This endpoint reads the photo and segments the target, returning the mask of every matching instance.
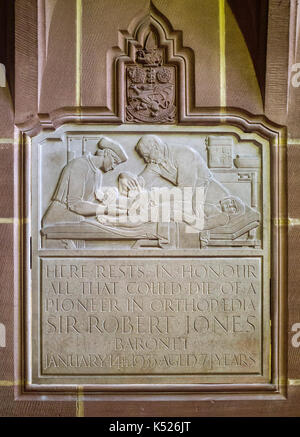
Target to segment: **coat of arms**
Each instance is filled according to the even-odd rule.
[[[156,47],[150,47],[145,44],[145,48],[137,50],[136,55],[136,63],[133,65],[128,65],[126,69],[127,94],[126,119],[129,122],[145,122],[152,123],[169,122],[174,122],[176,113],[175,100],[175,66],[167,66],[163,64],[163,50]]]

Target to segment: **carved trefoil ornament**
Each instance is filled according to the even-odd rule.
[[[175,121],[176,117],[176,108],[175,104],[176,98],[176,73],[175,66],[164,64],[164,49],[158,47],[157,39],[153,31],[150,31],[145,40],[144,48],[136,48],[135,64],[126,65],[126,122],[149,123],[171,123]]]

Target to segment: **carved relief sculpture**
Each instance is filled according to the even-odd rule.
[[[185,143],[185,138],[177,145],[169,144],[156,134],[147,134],[139,137],[137,143],[131,143],[131,158],[127,159],[127,154],[121,144],[113,139],[99,135],[93,141],[97,149],[78,157],[71,159],[62,171],[50,204],[42,219],[42,234],[45,248],[52,239],[67,248],[84,248],[89,240],[101,246],[106,242],[113,241],[120,244],[125,241],[133,247],[184,248],[189,246],[184,236],[191,233],[195,236],[191,247],[204,248],[211,245],[215,246],[260,247],[260,241],[255,236],[260,223],[260,214],[257,208],[257,190],[256,183],[257,175],[254,169],[249,173],[236,170],[233,157],[233,138],[229,136],[202,138],[202,144],[213,142],[214,146],[209,148],[208,163],[195,148]],[[219,163],[218,171],[224,171],[228,175],[235,175],[237,182],[233,186],[235,194],[220,179],[221,174],[216,173],[215,164]],[[248,205],[237,193],[243,191],[244,181],[251,185],[251,194]],[[113,171],[114,176],[109,185],[102,185],[103,174]],[[260,160],[254,155],[247,158],[252,164]],[[144,168],[140,171],[136,171],[137,163],[144,163]],[[126,171],[117,172],[117,168],[122,163]],[[239,156],[235,161],[239,165],[243,159]],[[224,147],[229,147],[224,159]]]

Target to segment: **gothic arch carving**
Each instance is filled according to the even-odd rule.
[[[118,44],[111,48],[101,61],[107,65],[106,76],[107,101],[104,106],[57,107],[53,110],[33,114],[17,124],[19,129],[31,136],[36,134],[42,129],[54,129],[65,123],[79,122],[120,124],[126,122],[126,91],[125,74],[126,66],[134,64],[136,51],[144,48],[146,38],[150,31],[154,34],[159,48],[164,51],[164,65],[176,67],[175,96],[176,116],[172,122],[183,123],[212,124],[226,123],[239,126],[246,131],[255,131],[267,132],[267,137],[274,127],[263,115],[252,115],[243,110],[228,106],[225,111],[220,112],[220,106],[202,108],[195,104],[195,57],[193,49],[184,46],[182,30],[175,30],[167,19],[152,3],[148,13],[138,13],[125,30],[118,31]]]
[[[150,14],[133,20],[130,24],[127,31],[119,31],[119,47],[112,48],[112,53],[116,56],[112,63],[116,69],[116,76],[117,94],[116,99],[117,105],[116,112],[122,121],[126,121],[126,86],[126,65],[139,65],[138,52],[147,50],[147,44],[152,38],[152,50],[155,50],[162,55],[162,61],[160,65],[166,68],[171,67],[175,67],[176,71],[174,81],[174,85],[176,97],[174,103],[177,107],[177,115],[173,117],[170,121],[183,121],[186,116],[190,111],[194,104],[193,93],[188,91],[194,90],[194,55],[191,49],[183,46],[181,31],[175,31],[166,17],[162,14],[152,5],[150,10]],[[160,122],[159,117],[154,117],[154,122]],[[156,45],[154,48],[154,41]],[[111,92],[113,95],[113,88]]]

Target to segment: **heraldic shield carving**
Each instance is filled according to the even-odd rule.
[[[176,114],[175,99],[175,82],[176,78],[175,74],[175,66],[164,65],[164,49],[158,48],[154,33],[151,31],[148,35],[145,41],[144,48],[136,50],[136,60],[135,64],[128,65],[126,71],[126,91],[127,95],[126,116],[127,122],[160,123],[170,123],[175,121]]]

